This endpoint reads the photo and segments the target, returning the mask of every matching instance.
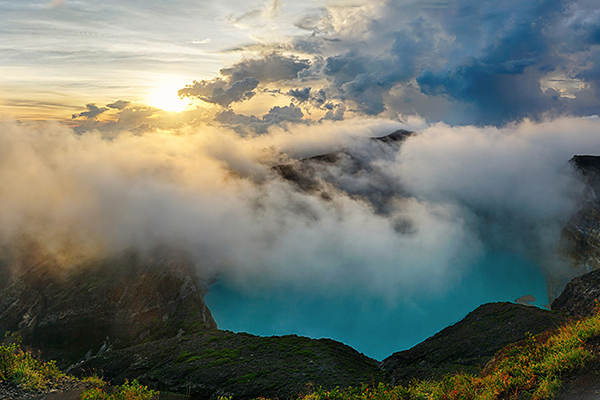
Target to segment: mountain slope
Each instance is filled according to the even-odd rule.
[[[126,379],[135,378],[155,389],[183,394],[192,399],[206,399],[221,396],[233,396],[237,398],[267,397],[272,398],[289,398],[305,391],[320,387],[327,389],[359,385],[365,382],[378,382],[382,380],[382,373],[376,361],[339,342],[327,339],[316,340],[292,335],[277,337],[260,337],[249,334],[212,330],[195,334],[151,342],[121,350],[105,353],[93,358],[79,366],[75,373],[84,374],[95,371],[102,371],[103,376],[114,383],[120,384]]]
[[[12,283],[0,292],[0,332],[10,332],[22,338],[23,343],[42,350],[45,357],[57,359],[62,366],[111,348],[120,348],[144,341],[175,336],[181,331],[190,332],[216,328],[216,324],[204,302],[204,290],[195,275],[194,268],[180,258],[165,257],[153,259],[144,259],[134,254],[125,254],[117,258],[74,267],[64,270],[53,264],[50,259],[32,266],[14,278]]]
[[[392,385],[409,383],[414,377],[421,379],[439,378],[448,373],[463,371],[469,373],[477,373],[490,361],[496,352],[506,345],[525,339],[528,333],[535,335],[557,326],[565,321],[565,316],[560,313],[547,311],[536,307],[507,303],[487,303],[468,314],[465,318],[408,350],[398,352],[383,360],[382,365],[387,375],[387,379]]]

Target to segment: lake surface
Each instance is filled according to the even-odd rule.
[[[489,302],[511,301],[528,294],[535,296],[537,306],[546,306],[548,302],[545,277],[535,264],[519,256],[508,254],[488,254],[470,268],[461,281],[435,296],[416,296],[393,303],[382,297],[359,295],[351,293],[331,295],[298,289],[291,283],[258,291],[240,288],[224,279],[220,279],[211,286],[206,301],[220,329],[250,333],[264,336],[294,334],[316,338],[330,338],[340,341],[373,358],[381,360],[395,352],[409,348],[444,328],[458,321],[481,304]]]

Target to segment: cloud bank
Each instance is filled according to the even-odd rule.
[[[556,1],[504,0],[491,6],[471,0],[449,2],[389,1],[375,3],[323,7],[301,17],[296,26],[312,34],[293,38],[286,42],[266,44],[253,57],[221,70],[221,76],[213,81],[197,82],[179,92],[183,95],[194,96],[224,106],[250,99],[256,86],[278,90],[283,83],[290,89],[280,92],[308,109],[330,109],[343,106],[347,115],[375,115],[394,118],[405,115],[418,115],[432,121],[443,121],[453,124],[502,125],[527,118],[540,121],[562,115],[583,116],[596,114],[600,103],[598,65],[600,50],[597,21],[600,9],[595,3],[585,0]],[[256,83],[229,95],[227,91],[251,78]],[[227,100],[220,99],[225,92]]]
[[[578,273],[559,257],[560,230],[577,209],[581,186],[567,162],[575,154],[600,152],[600,118],[571,118],[538,123],[527,121],[502,128],[454,127],[413,121],[423,129],[399,145],[368,139],[410,126],[379,119],[290,124],[284,129],[274,125],[260,135],[240,136],[236,131],[213,125],[185,125],[179,128],[124,131],[107,135],[97,129],[78,133],[61,125],[0,123],[0,180],[0,245],[2,256],[16,269],[28,266],[26,258],[20,258],[23,243],[33,243],[51,253],[64,268],[132,250],[148,255],[165,246],[187,255],[204,278],[219,278],[211,308],[225,328],[247,330],[260,320],[256,333],[294,333],[338,338],[378,358],[418,342],[485,301],[507,301],[532,293],[545,305],[544,275],[551,283],[563,282]],[[281,177],[274,165],[303,165],[318,185],[308,191]],[[336,155],[338,162],[296,161],[331,152]],[[399,323],[381,324],[382,318],[411,325],[411,331],[401,335]],[[378,326],[375,342],[371,343],[373,323]],[[266,312],[275,303],[279,312]],[[226,307],[238,297],[237,305]]]
[[[389,132],[397,123],[381,120],[296,125],[289,131],[274,129],[261,136],[241,138],[232,131],[211,127],[121,135],[108,139],[92,131],[79,135],[67,128],[50,125],[35,126],[4,123],[1,134],[3,158],[0,174],[4,183],[0,211],[0,239],[5,247],[22,237],[32,238],[58,253],[96,256],[117,253],[131,247],[145,251],[164,244],[179,248],[193,256],[202,272],[228,275],[251,288],[281,281],[324,289],[334,286],[343,291],[351,288],[391,299],[409,298],[417,292],[436,293],[459,279],[486,250],[513,251],[538,261],[542,268],[552,268],[544,262],[554,256],[562,228],[574,210],[578,185],[566,163],[574,154],[600,151],[599,120],[567,118],[540,124],[528,122],[502,129],[434,125],[407,139],[398,151],[382,151],[382,145],[363,138]],[[302,191],[276,174],[271,165],[346,147],[368,167],[359,173],[343,169],[337,164],[323,165],[316,173],[328,196]],[[377,207],[372,199],[385,197],[385,208]]]

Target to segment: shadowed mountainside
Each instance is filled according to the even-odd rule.
[[[130,253],[117,258],[60,270],[48,256],[15,277],[12,283],[0,292],[0,332],[9,332],[22,338],[24,344],[40,349],[45,357],[57,359],[62,366],[112,349],[121,348],[146,341],[175,336],[180,332],[190,333],[217,327],[204,301],[204,288],[195,275],[193,267],[180,258],[169,256],[146,259]]]
[[[392,385],[409,383],[414,376],[420,379],[440,378],[445,374],[462,371],[469,373],[478,373],[499,349],[507,345],[524,339],[527,333],[535,335],[557,326],[565,321],[565,317],[562,313],[552,312],[535,307],[506,303],[487,303],[468,314],[465,318],[408,350],[398,352],[383,360],[382,365],[387,374],[387,379]]]
[[[79,374],[101,371],[104,377],[118,384],[129,378],[135,378],[155,389],[185,394],[193,399],[206,399],[221,396],[233,396],[237,398],[289,398],[299,393],[319,387],[327,388],[355,386],[365,382],[380,382],[383,374],[376,361],[339,342],[328,339],[317,340],[293,335],[268,337],[260,337],[248,334],[213,330],[185,336],[152,342],[100,355],[89,360],[78,368]]]
[[[600,156],[581,155],[573,157],[569,163],[575,167],[586,188],[585,197],[581,208],[570,220],[562,232],[562,241],[565,252],[572,264],[573,268],[581,274],[597,269],[600,264]]]

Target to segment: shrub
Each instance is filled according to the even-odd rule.
[[[57,378],[62,375],[56,365],[55,361],[44,362],[36,357],[29,351],[23,351],[17,343],[6,345],[0,345],[0,380],[6,380],[22,386],[27,389],[31,390],[36,389],[42,389],[46,387],[50,380]]]
[[[110,395],[99,388],[94,388],[86,390],[80,395],[79,400],[149,400],[158,397],[158,392],[149,389],[145,386],[141,385],[136,379],[130,383],[128,382],[118,387],[114,394]]]
[[[118,388],[114,395],[112,396],[111,400],[147,400],[152,398],[158,395],[158,392],[149,389],[145,386],[141,385],[137,380],[130,382],[132,383],[127,382]]]
[[[108,400],[108,397],[106,393],[100,388],[92,388],[85,391],[80,395],[79,400]]]

